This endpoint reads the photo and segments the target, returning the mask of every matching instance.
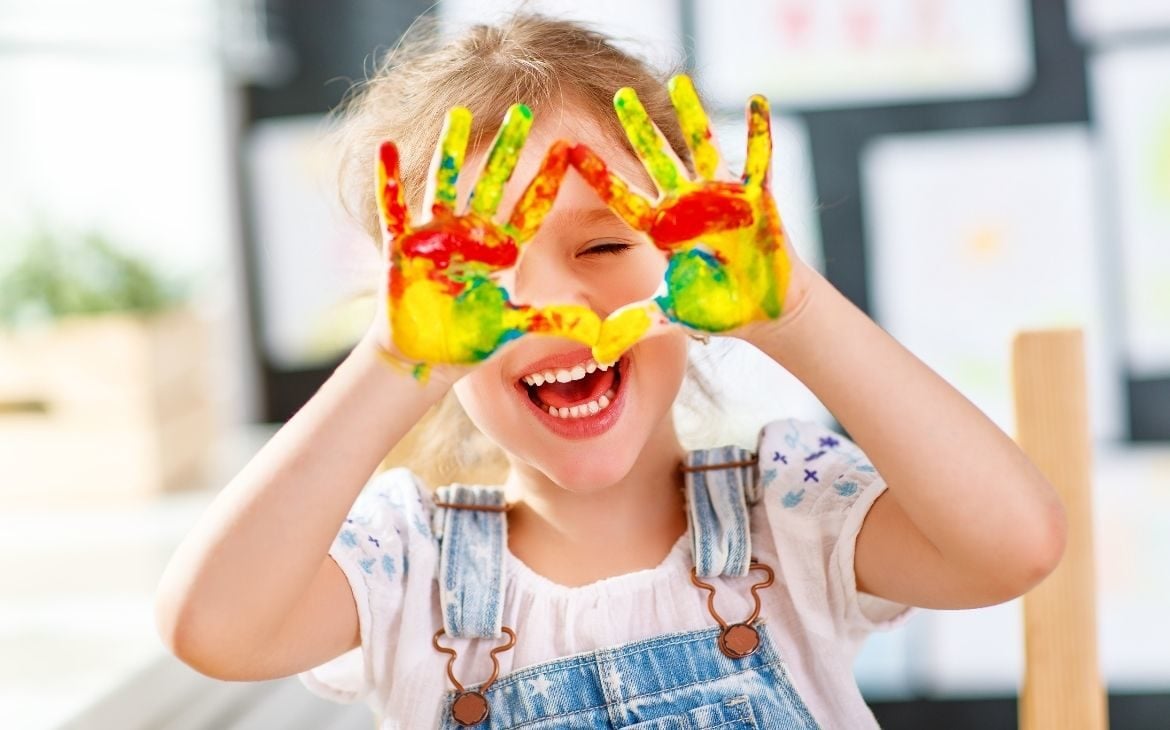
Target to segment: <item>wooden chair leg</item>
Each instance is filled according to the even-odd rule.
[[[1078,329],[1023,331],[1013,341],[1013,381],[1017,442],[1059,492],[1067,510],[1068,539],[1062,563],[1041,584],[1024,596],[1025,669],[1019,705],[1019,727],[1023,730],[1105,730],[1108,726],[1107,701],[1098,663],[1091,485],[1092,460],[1082,331]]]

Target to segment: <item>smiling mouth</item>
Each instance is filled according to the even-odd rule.
[[[610,366],[599,365],[590,358],[570,368],[554,368],[529,374],[518,381],[519,386],[526,390],[529,398],[537,407],[553,417],[569,420],[591,417],[605,411],[615,399],[621,383],[621,375],[625,358]]]

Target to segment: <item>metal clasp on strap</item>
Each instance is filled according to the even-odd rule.
[[[453,668],[457,655],[454,649],[441,646],[438,641],[445,631],[442,627],[434,634],[432,642],[436,650],[450,655],[447,667],[447,674],[458,692],[451,709],[452,718],[463,727],[477,724],[486,719],[490,713],[490,705],[486,697],[486,692],[496,679],[499,672],[499,661],[495,655],[512,648],[515,644],[517,634],[511,629],[503,625],[502,630],[509,638],[508,643],[491,650],[493,668],[490,678],[477,690],[467,691],[454,675]]]
[[[774,580],[774,573],[771,567],[759,562],[753,557],[748,571],[759,569],[767,572],[767,579],[751,586],[751,591],[755,604],[753,612],[745,621],[728,625],[717,612],[714,605],[715,589],[712,585],[699,580],[695,566],[691,568],[691,580],[693,584],[708,591],[708,610],[722,628],[718,640],[718,646],[725,655],[733,659],[743,658],[750,655],[758,648],[760,640],[758,631],[752,624],[757,618],[761,609],[761,600],[758,590],[771,586]]]

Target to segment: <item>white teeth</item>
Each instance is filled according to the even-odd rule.
[[[552,416],[562,418],[579,418],[594,415],[607,408],[611,403],[615,392],[611,389],[594,401],[569,407],[563,407],[559,408],[554,406],[547,406],[548,413]]]
[[[529,386],[538,386],[554,382],[565,383],[582,379],[588,374],[601,370],[603,372],[607,370],[614,365],[601,365],[591,358],[570,368],[561,368],[541,372],[537,372],[526,375],[520,379]]]
[[[604,372],[616,364],[602,365],[591,358],[568,369],[564,368],[534,373],[524,376],[521,380],[529,386],[539,386],[553,382],[566,383],[582,379],[588,374],[600,370]],[[551,416],[564,419],[571,418],[581,418],[595,415],[610,406],[616,396],[614,390],[610,388],[595,400],[569,407],[561,407],[541,405]]]

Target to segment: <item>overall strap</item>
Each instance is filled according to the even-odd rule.
[[[504,491],[500,488],[457,485],[449,485],[436,489],[433,530],[440,542],[440,556],[438,568],[439,595],[444,629],[449,636],[460,638],[492,638],[501,636],[504,580],[504,558],[507,542],[507,528]]]
[[[691,534],[694,565],[699,577],[729,576],[738,577],[748,575],[751,557],[750,527],[748,505],[758,502],[757,462],[754,453],[735,446],[725,446],[717,448],[691,451],[686,458],[684,488]]]

